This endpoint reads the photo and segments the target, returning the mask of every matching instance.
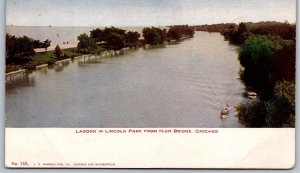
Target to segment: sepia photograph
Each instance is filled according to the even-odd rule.
[[[206,134],[223,136],[221,131],[233,133],[246,131],[255,135],[263,135],[275,130],[286,129],[282,136],[289,136],[288,145],[294,149],[296,70],[296,0],[179,0],[25,0],[6,0],[5,77],[5,122],[7,143],[6,156],[13,159],[17,154],[13,147],[28,135],[15,135],[22,131],[35,136],[30,130],[49,129],[73,130],[75,134],[112,133],[120,135],[124,133],[155,133]],[[185,164],[150,164],[150,167],[202,167],[200,162]],[[204,167],[228,167],[217,164],[204,164]],[[27,163],[20,166],[39,167],[38,163]],[[59,167],[63,165],[49,163],[41,166]],[[64,163],[63,167],[84,166]],[[14,162],[9,161],[7,166],[18,167]],[[284,155],[293,160],[294,150],[290,154]],[[251,136],[242,142],[243,144],[252,139]],[[275,168],[267,164],[261,167]],[[285,164],[282,168],[293,167]],[[223,140],[233,140],[231,136]],[[135,164],[126,164],[131,168]],[[119,167],[127,167],[125,163]]]

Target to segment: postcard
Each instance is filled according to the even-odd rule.
[[[5,166],[11,168],[204,168],[251,169],[292,169],[295,165],[295,121],[296,43],[296,0],[214,0],[71,0],[7,0],[6,4],[5,95]]]

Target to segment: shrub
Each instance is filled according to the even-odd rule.
[[[51,59],[52,60],[48,60],[47,62],[48,66],[49,64],[50,66],[55,64],[55,60]]]
[[[63,53],[60,47],[59,46],[58,44],[55,48],[54,55],[55,53],[55,57],[59,59],[62,55]]]
[[[242,103],[237,106],[236,107],[238,114],[236,115],[241,123],[247,127],[263,127],[265,124],[266,111],[264,103],[259,101],[253,101],[249,103]]]

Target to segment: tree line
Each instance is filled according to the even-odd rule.
[[[283,40],[281,37],[275,36],[253,35],[246,39],[239,53],[239,60],[243,68],[240,72],[240,79],[249,87],[260,95],[260,101],[256,101],[239,105],[238,108],[239,111],[238,116],[245,125],[253,127],[294,127],[295,119],[295,65],[296,60],[295,41],[291,40]]]
[[[240,23],[237,29],[232,29],[224,33],[225,38],[235,43],[241,44],[238,58],[242,67],[240,70],[240,78],[241,80],[249,90],[257,92],[261,99],[252,102],[242,103],[237,106],[238,113],[237,116],[244,126],[255,127],[295,127],[295,95],[296,53],[295,26],[286,24],[258,27],[249,30],[248,26],[244,23]]]
[[[119,50],[125,47],[137,47],[139,44],[139,40],[140,34],[137,32],[131,31],[125,32],[127,31],[119,28],[111,27],[107,27],[103,29],[98,28],[91,31],[90,32],[90,39],[94,40],[96,42],[103,42],[107,43],[103,45],[105,48],[115,50]]]
[[[138,47],[139,45],[139,40],[140,34],[137,32],[132,31],[128,31],[118,28],[111,26],[113,27],[106,27],[103,29],[97,28],[91,31],[89,35],[85,33],[81,34],[77,37],[78,41],[77,47],[79,52],[88,53],[97,53],[100,47],[103,48],[111,50],[119,50],[125,47]]]
[[[236,24],[234,23],[222,23],[218,24],[213,24],[209,25],[207,24],[203,25],[199,25],[191,26],[195,29],[194,30],[198,31],[213,32],[217,32],[221,33],[225,31],[225,30],[230,28],[232,27],[236,27]]]
[[[239,44],[243,44],[247,38],[251,36],[252,35],[261,35],[274,36],[278,36],[283,39],[286,40],[295,40],[296,34],[296,26],[291,24],[285,23],[270,22],[250,23],[245,23],[241,22],[238,26],[234,25],[230,25],[228,28],[224,29],[221,33],[225,38],[227,40],[228,40],[233,43]]]
[[[174,40],[178,41],[183,38],[186,37],[193,37],[194,35],[194,28],[191,27],[187,25],[173,25],[175,26],[170,26],[168,30],[155,27],[151,27],[151,28],[148,27],[143,29],[142,33],[146,43],[147,44],[155,45],[156,44],[162,44],[169,41]]]
[[[296,59],[296,24],[283,23],[279,22],[262,22],[254,23],[250,22],[244,23],[237,24],[232,23],[208,25],[203,25],[193,26],[195,30],[221,33],[224,37],[224,39],[241,46],[239,52],[238,58],[242,68],[239,73],[240,79],[245,85],[247,91],[255,91],[259,96],[258,100],[242,103],[237,106],[237,116],[240,122],[247,127],[295,127],[295,89]]]
[[[226,39],[234,43],[241,44],[245,41],[246,38],[245,38],[241,40],[238,40],[242,38],[240,34],[248,35],[248,36],[252,34],[257,35],[276,35],[281,37],[282,39],[291,40],[295,38],[296,30],[295,31],[296,25],[294,24],[289,24],[288,21],[284,22],[267,21],[265,22],[259,22],[255,23],[251,22],[242,22],[238,25],[234,23],[224,23],[207,25],[198,25],[192,26],[196,31],[217,32],[221,33],[225,38]]]
[[[79,35],[78,38],[79,43],[78,44],[78,50],[81,51],[90,53],[97,48],[97,44],[107,49],[114,50],[119,50],[125,47],[138,47],[144,44],[149,44],[154,45],[163,44],[168,41],[173,40],[179,40],[185,37],[193,37],[194,33],[194,29],[186,25],[178,25],[174,26],[170,26],[169,30],[156,27],[147,27],[143,28],[142,33],[143,39],[140,38],[140,34],[135,31],[127,31],[119,28],[113,27],[107,27],[103,29],[97,28],[91,31],[89,35],[85,33]]]
[[[88,34],[84,33],[79,35],[77,38],[78,39],[77,50],[71,50],[71,57],[74,57],[75,52],[84,54],[89,53],[95,54],[99,53],[105,49],[112,50],[119,50],[125,47],[138,47],[147,44],[155,45],[158,44],[163,44],[168,41],[173,40],[179,40],[185,37],[192,37],[194,34],[194,29],[186,25],[178,25],[174,26],[170,26],[170,30],[163,29],[156,27],[147,27],[142,30],[143,38],[139,38],[141,37],[140,33],[133,31],[127,31],[119,28],[113,27],[107,27],[103,29],[97,28],[93,30]],[[30,68],[34,68],[35,65],[30,62],[37,58],[36,53],[34,49],[39,48],[45,48],[45,52],[52,42],[48,39],[44,41],[36,40],[26,36],[18,37],[6,34],[6,64],[11,64],[24,66],[29,64]],[[53,64],[57,60],[58,60],[70,57],[57,45],[54,51],[48,54],[44,53],[38,53],[43,54],[42,57],[44,63]]]
[[[22,64],[27,62],[31,60],[31,59],[35,54],[35,53],[34,49],[39,48],[45,48],[46,52],[49,45],[50,47],[51,41],[48,39],[42,42],[39,40],[35,40],[26,36],[19,37],[13,36],[9,34],[6,34],[6,64],[14,63],[17,64]]]

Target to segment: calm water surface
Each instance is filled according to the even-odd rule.
[[[233,106],[243,101],[244,86],[238,79],[239,63],[237,59],[237,47],[225,42],[220,34],[214,33],[196,32],[195,37],[174,45],[169,45],[164,48],[148,49],[140,49],[129,52],[122,56],[111,58],[102,59],[100,63],[83,64],[76,60],[63,66],[57,66],[52,69],[45,69],[31,73],[26,80],[20,81],[12,86],[7,86],[6,95],[6,127],[13,127],[124,127],[235,127],[242,127],[234,115],[235,112]],[[232,107],[229,117],[225,119],[220,119],[219,114],[222,107],[227,103]]]

